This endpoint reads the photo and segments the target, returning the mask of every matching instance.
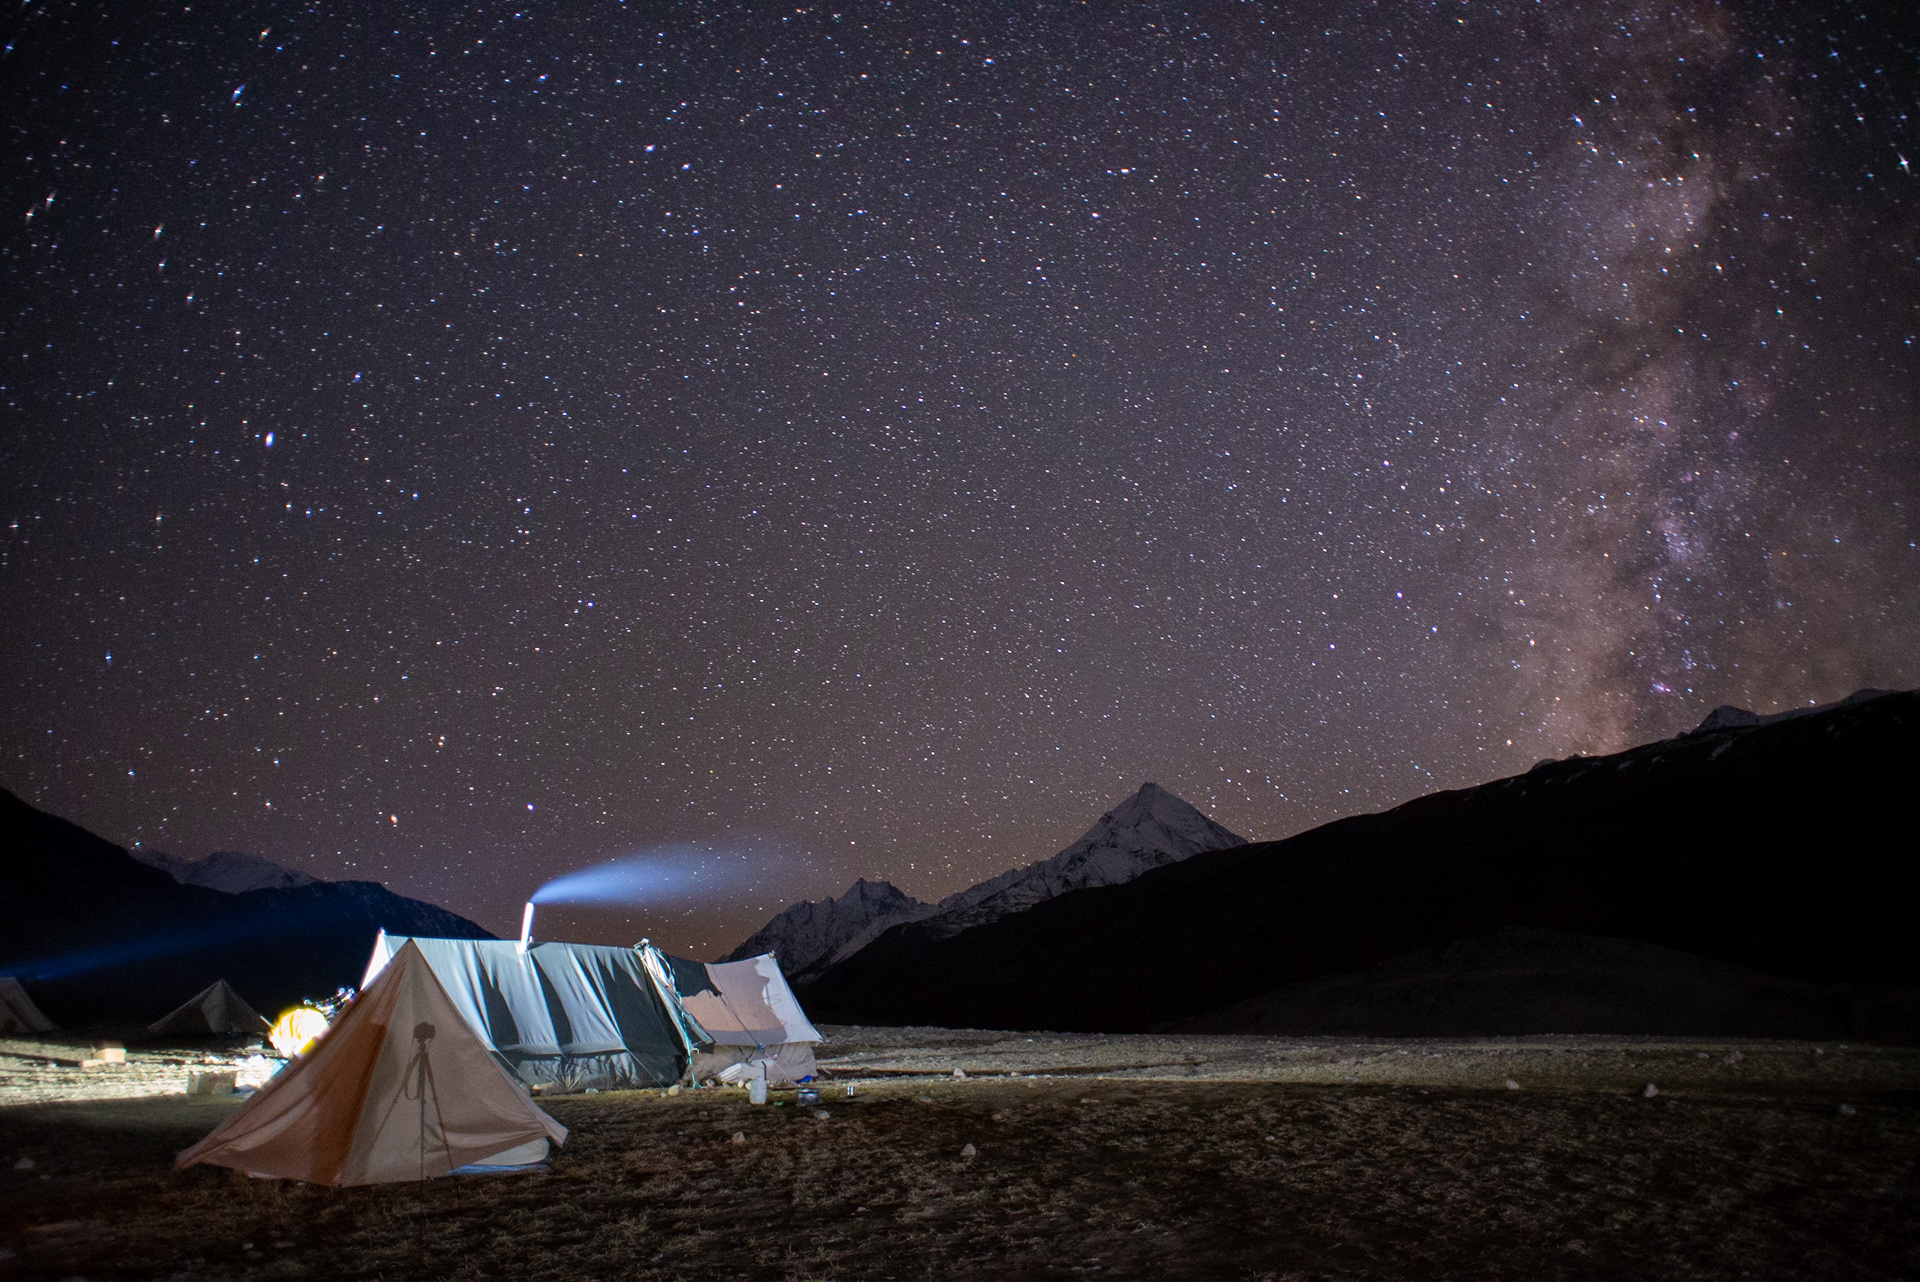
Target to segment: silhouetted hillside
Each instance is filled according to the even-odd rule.
[[[1898,692],[1758,725],[1724,725],[1612,755],[1544,762],[1522,776],[1418,799],[1387,812],[1348,818],[1288,839],[1202,854],[1117,886],[1073,892],[945,940],[917,939],[908,927],[891,930],[802,991],[815,1017],[837,1021],[1099,1031],[1147,1030],[1226,1009],[1307,981],[1342,975],[1365,987],[1360,971],[1522,927],[1599,938],[1675,951],[1777,979],[1857,988],[1860,1002],[1837,997],[1838,1021],[1880,1022],[1854,1035],[1899,1036],[1907,999],[1882,989],[1920,982],[1920,951],[1910,947],[1918,877],[1911,834],[1920,694]],[[1716,1016],[1692,997],[1728,980],[1653,982],[1646,975],[1658,958],[1635,952],[1623,987],[1643,994],[1591,1031],[1644,1031],[1626,1024],[1679,1017],[1658,1007],[1663,991],[1711,1023]],[[1298,1016],[1339,1023],[1327,993],[1292,991],[1269,1003],[1303,1033]],[[1372,990],[1348,1001],[1347,1031],[1391,1031]]]
[[[227,978],[250,1004],[269,1014],[306,996],[328,996],[339,986],[358,984],[379,928],[398,933],[491,939],[478,925],[442,909],[394,894],[374,882],[325,882],[232,894],[177,882],[166,872],[138,861],[123,849],[0,788],[0,974],[16,974],[48,1016],[63,1025],[155,1019],[218,978]]]
[[[1770,976],[1747,968],[1643,943],[1528,928],[1516,928],[1381,962],[1360,972],[1298,981],[1229,1007],[1171,1023],[1172,1032],[1408,1036],[1635,1033],[1668,1036],[1734,1036],[1911,1041],[1920,1033],[1920,986],[1813,982]]]

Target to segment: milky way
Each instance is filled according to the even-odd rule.
[[[0,783],[115,840],[185,855],[245,848],[328,877],[374,877],[510,932],[534,886],[577,865],[686,842],[711,851],[729,889],[708,904],[573,921],[578,934],[641,933],[710,956],[787,902],[881,875],[926,898],[1055,851],[1148,778],[1254,838],[1685,729],[1721,701],[1767,710],[1920,681],[1920,339],[1920,75],[1909,7],[1464,5],[1255,8],[561,6],[473,11],[122,6],[32,3],[6,21],[4,438],[0,455]]]

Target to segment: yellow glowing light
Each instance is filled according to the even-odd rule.
[[[269,1040],[277,1052],[288,1058],[304,1053],[328,1028],[326,1017],[317,1009],[302,1006],[287,1010],[278,1018],[269,1035]]]

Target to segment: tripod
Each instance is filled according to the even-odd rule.
[[[421,1021],[413,1030],[416,1049],[406,1075],[409,1081],[403,1089],[404,1098],[419,1100],[419,1196],[416,1211],[416,1258],[424,1264],[424,1232],[426,1207],[428,1128],[427,1112],[428,1098],[431,1094],[442,1149],[446,1155],[447,1169],[452,1170],[452,1154],[430,1059],[429,1046],[437,1031],[432,1023]]]

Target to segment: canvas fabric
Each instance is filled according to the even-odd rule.
[[[417,946],[471,1029],[498,1054],[501,1063],[523,1082],[554,1091],[667,1086],[684,1078],[694,1046],[705,1042],[705,1034],[680,1020],[677,994],[656,979],[639,951],[617,947],[543,942],[523,952],[515,941],[390,937],[383,932],[376,940],[367,975],[369,983],[407,942]]]
[[[206,1162],[261,1175],[343,1187],[437,1177],[542,1139],[563,1143],[568,1131],[538,1108],[475,1035],[416,945],[399,948],[377,978],[344,1009],[329,1032],[266,1084],[244,1107],[176,1159],[175,1170]]]
[[[691,1070],[696,1080],[737,1080],[741,1075],[727,1076],[728,1069],[764,1063],[766,1078],[772,1082],[797,1082],[818,1074],[812,1045],[824,1040],[803,1012],[772,953],[729,963],[702,963],[670,958],[675,981],[686,1009],[708,1033],[714,1044],[695,1053]]]
[[[812,1043],[792,1042],[763,1047],[717,1046],[694,1054],[693,1075],[699,1081],[720,1081],[737,1085],[761,1075],[773,1085],[795,1085],[819,1075]]]

